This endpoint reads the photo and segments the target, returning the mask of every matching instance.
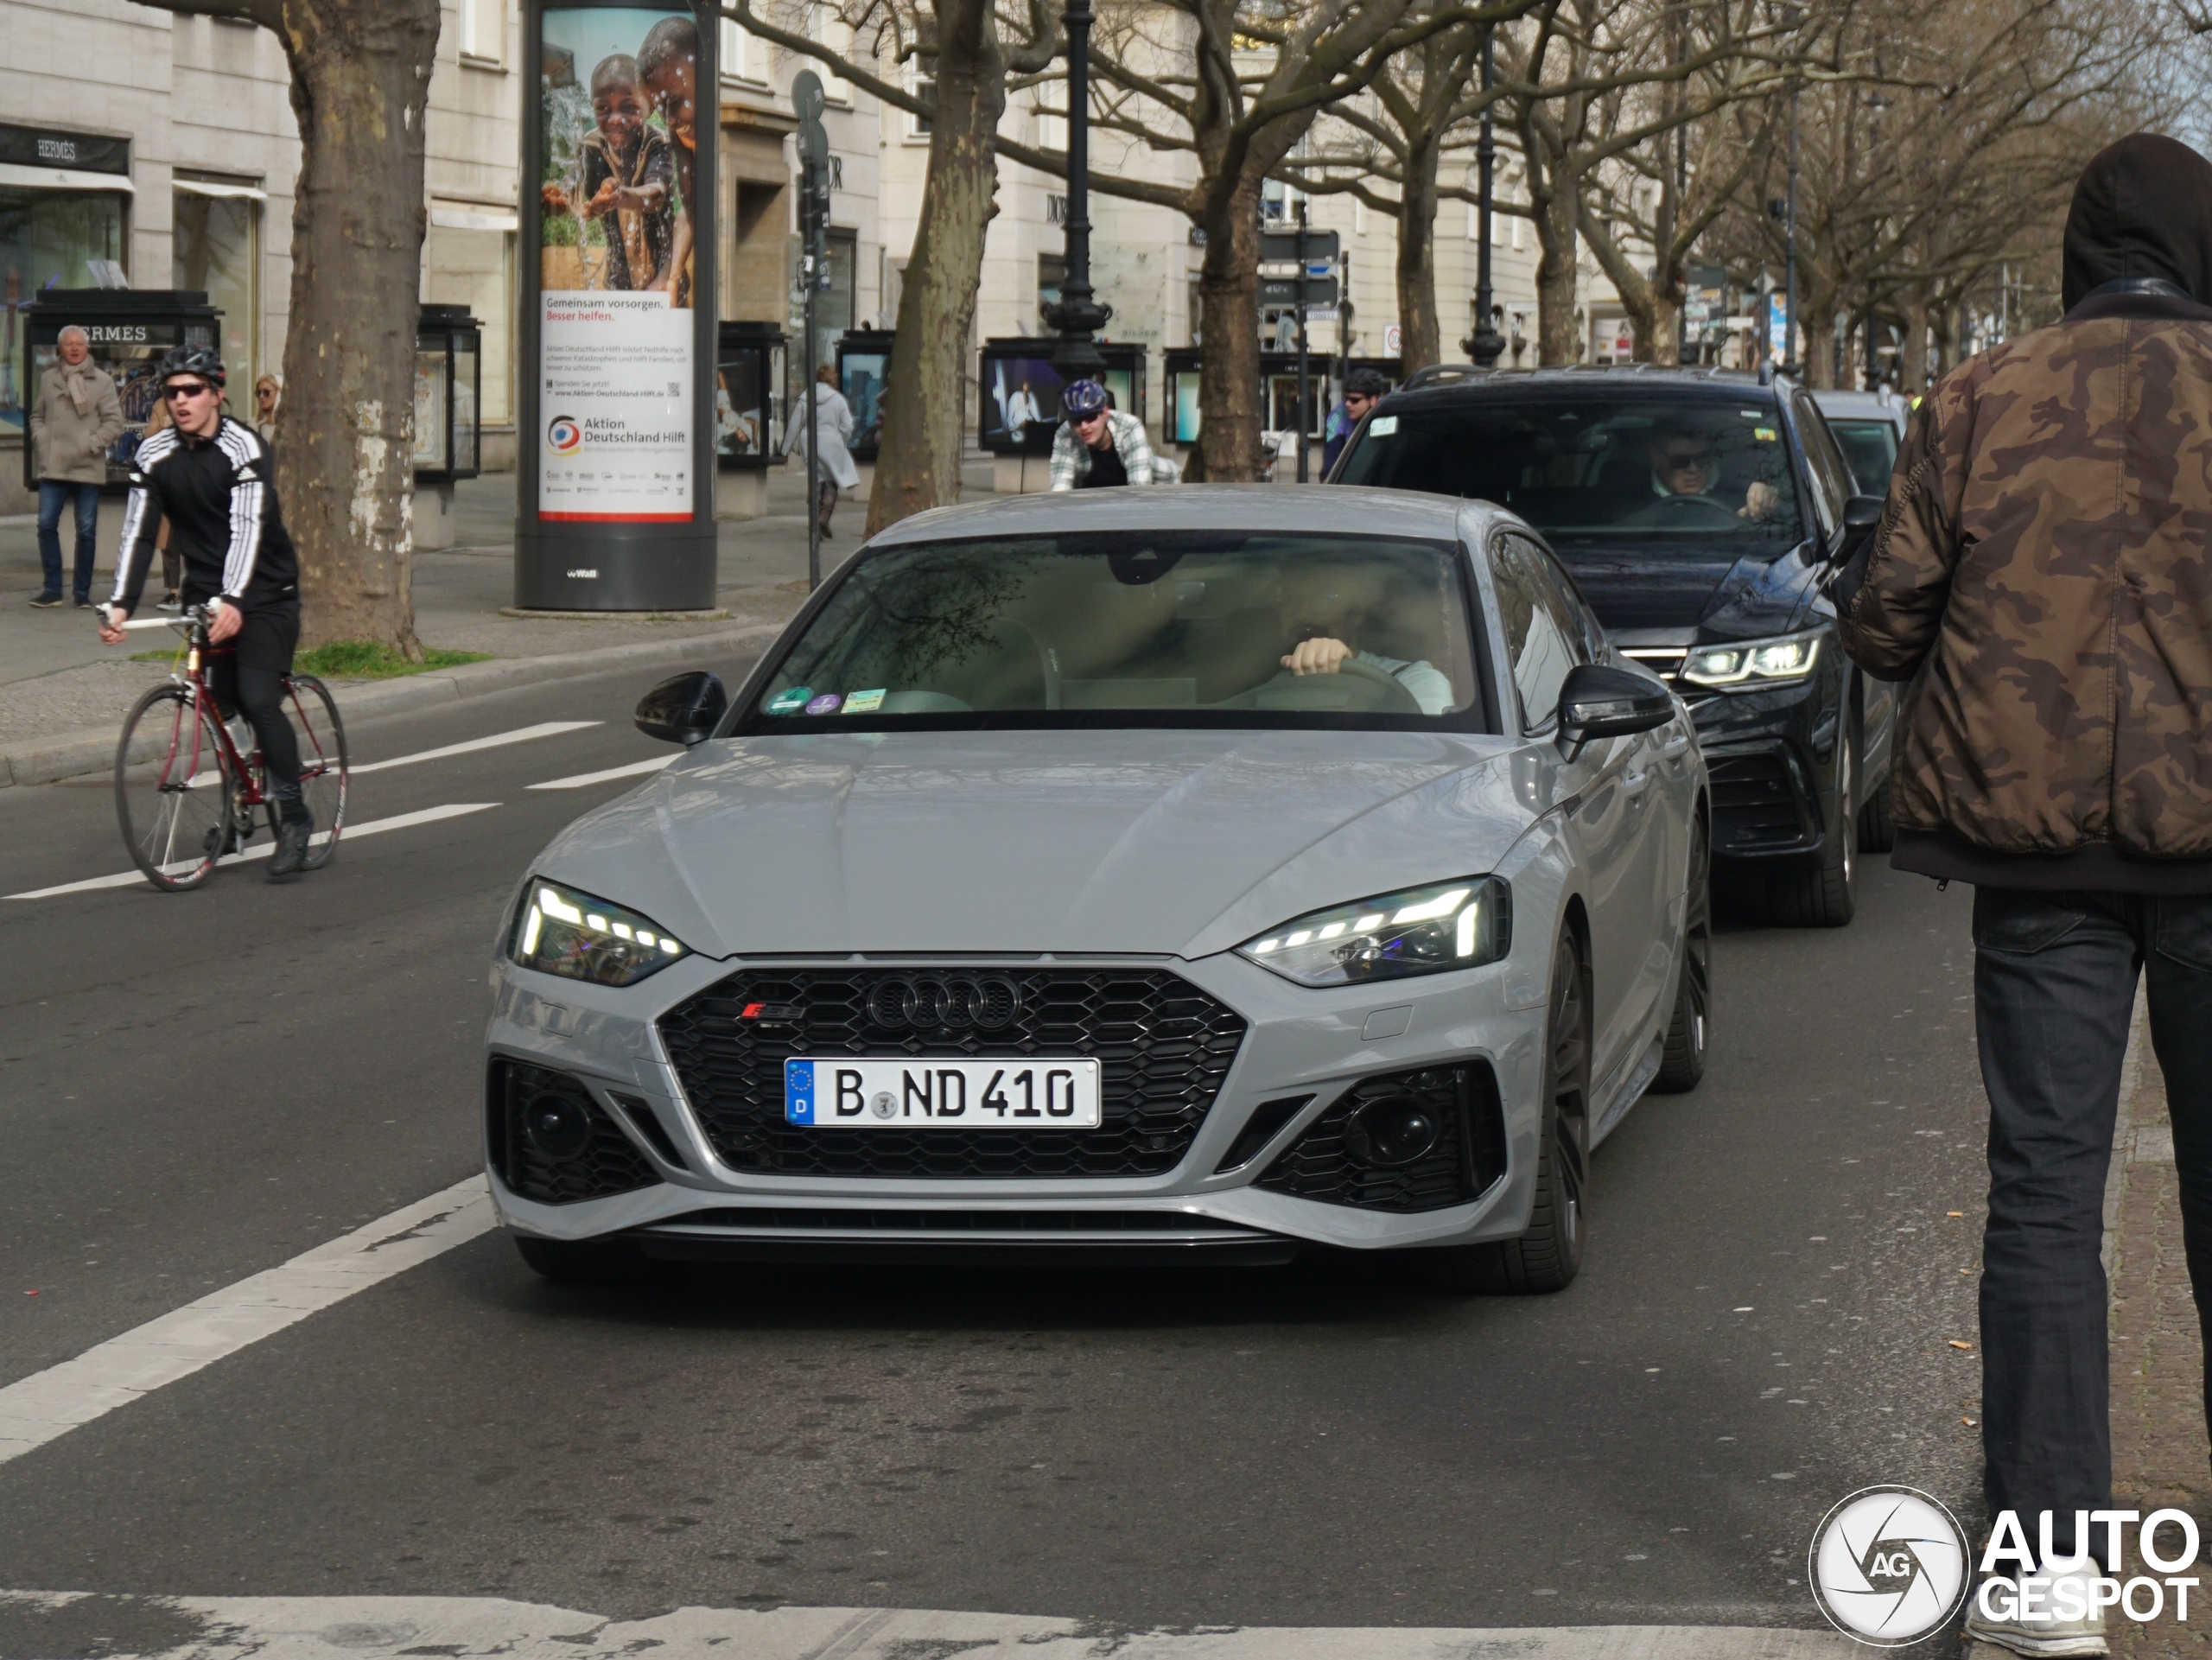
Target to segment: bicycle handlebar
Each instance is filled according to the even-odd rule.
[[[207,607],[195,606],[177,615],[130,620],[120,625],[124,631],[160,627],[177,627],[205,623],[208,619]],[[111,614],[112,607],[105,603],[98,607],[104,620]]]

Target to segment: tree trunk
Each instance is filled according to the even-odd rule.
[[[1438,208],[1437,181],[1441,135],[1433,132],[1412,146],[1405,160],[1397,225],[1396,282],[1401,334],[1401,370],[1402,376],[1441,360],[1442,348],[1434,267],[1434,225]]]
[[[298,550],[304,606],[302,643],[370,639],[420,661],[411,607],[410,577],[415,347],[424,226],[424,117],[440,25],[439,0],[287,0],[279,36],[286,49],[302,152],[294,206],[293,270],[285,367],[285,439],[276,468],[286,521]]]
[[[1207,238],[1200,278],[1202,321],[1199,440],[1190,479],[1221,482],[1255,481],[1261,476],[1263,418],[1257,291],[1259,200],[1262,181],[1255,175],[1211,198],[1201,226]]]
[[[941,0],[929,166],[916,235],[905,277],[884,398],[884,427],[866,523],[868,535],[907,516],[958,500],[974,311],[988,225],[995,213],[995,130],[1005,109],[1007,79],[988,0]]]
[[[1929,311],[1929,329],[1930,334],[1935,375],[1939,378],[1955,364],[1956,317],[1954,303],[1945,299],[1934,304]]]
[[[1801,262],[1799,277],[1798,318],[1801,381],[1807,388],[1832,389],[1836,382],[1834,372],[1836,352],[1833,289],[1808,286],[1805,268]]]
[[[1633,360],[1638,363],[1674,364],[1679,362],[1679,307],[1671,282],[1654,281],[1639,270],[1605,226],[1586,211],[1580,215],[1586,239],[1600,267],[1613,283],[1634,328]]]
[[[1909,397],[1923,392],[1928,385],[1927,365],[1927,340],[1929,329],[1929,304],[1925,287],[1916,285],[1906,290],[1899,301],[1903,324],[1898,361],[1898,384],[1900,391]]]
[[[1576,363],[1581,358],[1581,333],[1575,317],[1578,241],[1575,220],[1578,185],[1554,179],[1552,200],[1540,207],[1534,219],[1540,247],[1536,275],[1538,308],[1538,367],[1554,367]]]

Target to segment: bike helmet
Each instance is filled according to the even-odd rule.
[[[157,384],[164,384],[173,377],[188,374],[199,376],[219,391],[226,387],[226,370],[219,356],[212,347],[188,345],[174,348],[162,359],[157,369]]]
[[[1061,396],[1061,408],[1064,414],[1071,420],[1084,420],[1109,408],[1109,398],[1106,389],[1098,380],[1087,378],[1073,382],[1065,388]]]

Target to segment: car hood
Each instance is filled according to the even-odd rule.
[[[1211,953],[1319,906],[1491,868],[1532,820],[1529,788],[1511,788],[1504,740],[1451,734],[1065,731],[809,735],[702,743],[643,788],[578,820],[543,853],[534,870],[643,913],[696,951],[711,955],[868,951]]]
[[[1740,557],[1672,547],[1655,551],[1608,547],[1602,550],[1562,550],[1560,557],[1607,631],[1683,630],[1682,639],[1746,638],[1785,632],[1794,626],[1811,596],[1815,570],[1796,550]]]

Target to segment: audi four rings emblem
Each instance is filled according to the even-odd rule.
[[[1020,1008],[1020,994],[1015,983],[1006,977],[957,976],[887,979],[877,983],[867,993],[866,1007],[870,1023],[881,1029],[1000,1031],[1013,1024]]]

